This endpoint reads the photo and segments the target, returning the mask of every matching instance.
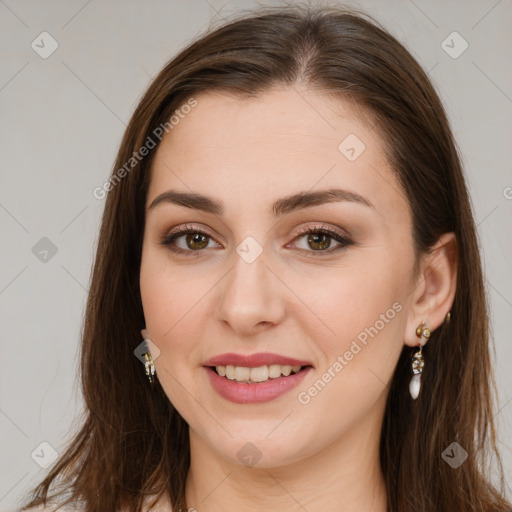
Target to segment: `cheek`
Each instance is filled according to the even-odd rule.
[[[321,270],[299,272],[293,284],[293,291],[301,301],[296,303],[296,309],[292,314],[295,320],[303,322],[303,327],[312,332],[315,325],[317,334],[314,338],[329,352],[341,350],[348,343],[376,323],[379,331],[389,330],[389,326],[394,322],[386,321],[395,318],[397,311],[403,307],[393,305],[400,300],[407,276],[400,269],[400,263],[390,266],[381,255],[374,257],[368,255],[355,257],[345,265]]]
[[[316,338],[317,347],[322,351],[322,363],[296,392],[296,401],[300,410],[309,418],[329,418],[329,424],[322,427],[326,435],[335,438],[342,432],[348,431],[362,420],[368,414],[372,415],[382,408],[386,398],[387,389],[403,346],[402,333],[404,322],[404,307],[397,301],[393,301],[390,293],[379,295],[373,293],[368,296],[363,308],[356,305],[345,292],[338,295],[339,301],[338,305],[346,305],[341,309],[336,309],[334,304],[329,305],[332,314],[328,322],[336,334],[325,338]]]
[[[151,339],[160,350],[160,355],[154,361],[158,378],[168,397],[179,411],[181,403],[185,404],[183,389],[189,390],[196,396],[194,377],[191,367],[197,371],[201,357],[201,342],[208,327],[206,323],[208,318],[208,303],[206,295],[214,283],[211,272],[191,272],[190,268],[186,270],[171,265],[163,252],[147,250],[142,259],[140,277],[140,288],[146,326]]]
[[[196,315],[196,307],[209,289],[208,277],[205,273],[193,272],[170,263],[164,251],[149,249],[143,252],[140,275],[140,289],[147,329],[156,341],[159,340],[166,345],[170,339],[181,339],[176,337],[175,332],[185,325],[188,331],[196,325],[191,319]]]
[[[320,411],[335,404],[335,409],[345,418],[354,417],[377,400],[388,384],[403,346],[403,330],[405,323],[405,306],[401,298],[407,282],[407,273],[399,268],[406,266],[396,259],[392,266],[381,254],[379,258],[371,258],[371,264],[359,261],[350,268],[344,268],[322,286],[314,285],[306,279],[302,281],[299,293],[308,298],[307,305],[318,317],[306,312],[301,315],[295,314],[296,318],[303,318],[302,328],[308,332],[321,354],[321,366],[301,388],[303,396],[298,398],[299,403],[311,404]]]

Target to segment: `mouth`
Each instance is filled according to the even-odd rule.
[[[297,366],[293,367],[286,365],[273,365],[254,367],[240,367],[232,365],[203,366],[213,390],[224,399],[239,404],[259,404],[271,401],[286,394],[298,386],[312,369],[312,365]]]
[[[312,365],[295,365],[297,366],[273,364],[274,365],[264,365],[256,367],[248,367],[229,365],[225,365],[209,366],[208,368],[214,372],[219,376],[238,383],[251,384],[259,384],[269,381],[273,381],[295,375],[307,369],[312,368]]]

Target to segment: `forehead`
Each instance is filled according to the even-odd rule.
[[[235,209],[263,208],[275,198],[306,190],[342,187],[366,196],[381,212],[391,209],[402,215],[407,207],[402,191],[385,157],[382,140],[368,122],[368,117],[355,103],[295,86],[278,88],[254,98],[242,98],[219,92],[207,92],[195,96],[197,103],[162,139],[153,162],[148,201],[169,188],[198,192],[216,196]]]

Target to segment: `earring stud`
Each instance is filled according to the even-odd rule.
[[[421,338],[422,342],[420,343],[423,345],[427,342],[431,335],[431,332],[424,321],[422,321],[418,327],[417,326],[416,333],[417,337]]]

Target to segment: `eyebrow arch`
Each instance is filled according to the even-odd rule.
[[[272,211],[275,216],[281,216],[293,211],[326,203],[337,202],[351,202],[363,205],[371,208],[375,208],[373,204],[367,199],[357,193],[341,189],[329,189],[327,190],[312,192],[302,192],[279,199],[272,205]],[[224,208],[223,203],[210,197],[197,193],[181,192],[174,190],[168,190],[155,198],[148,207],[148,211],[153,209],[161,204],[173,204],[199,210],[219,216],[223,216]]]

